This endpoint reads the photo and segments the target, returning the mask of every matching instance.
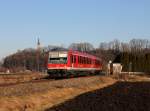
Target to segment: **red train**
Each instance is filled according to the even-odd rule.
[[[102,70],[102,64],[101,59],[95,56],[85,53],[77,51],[75,51],[69,50],[71,51],[53,51],[49,52],[48,62],[47,67],[49,75],[55,77],[70,76],[70,75],[74,76],[78,76],[82,74],[87,75],[85,74],[93,73],[91,74],[98,73]]]

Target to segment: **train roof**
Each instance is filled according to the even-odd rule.
[[[74,54],[77,55],[88,57],[99,60],[101,60],[101,59],[93,55],[89,54],[85,52],[75,51],[73,50],[69,50],[69,52]]]
[[[54,52],[67,53],[71,53],[75,55],[81,55],[79,56],[89,57],[94,59],[101,60],[101,59],[93,55],[89,54],[85,52],[83,52],[72,50],[52,50],[54,51],[49,51],[49,53]]]

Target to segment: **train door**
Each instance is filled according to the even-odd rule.
[[[77,59],[76,60],[76,55],[70,55],[70,62],[71,68],[72,68],[76,67],[76,63]]]
[[[76,55],[73,55],[73,67],[76,67]]]
[[[74,66],[73,59],[74,61],[74,57],[71,53],[70,58],[70,67],[73,68]]]
[[[69,65],[72,69],[72,64],[73,58],[72,54],[70,54],[70,65]]]

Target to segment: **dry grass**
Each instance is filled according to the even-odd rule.
[[[0,87],[0,111],[42,111],[47,109],[47,111],[67,111],[66,108],[70,108],[69,111],[81,111],[85,110],[83,108],[88,111],[98,111],[102,108],[104,109],[101,111],[106,111],[108,110],[104,110],[108,104],[110,106],[108,111],[119,111],[119,110],[116,110],[117,106],[122,107],[122,101],[126,100],[127,97],[132,98],[132,96],[141,96],[144,94],[148,94],[146,97],[150,96],[149,90],[146,90],[150,85],[146,85],[149,80],[149,78],[144,76],[135,76],[131,75],[133,76],[128,76],[123,79],[125,77],[118,79],[114,79],[114,77],[97,76],[87,77],[74,78],[61,80],[52,81],[48,81],[48,80],[36,83],[27,83],[16,85],[5,87]],[[141,88],[140,92],[135,95],[134,94],[139,91],[137,89]],[[146,82],[141,85],[139,84],[143,81],[145,81]],[[131,101],[130,102],[130,98],[128,103],[133,102],[131,98]],[[110,110],[113,106],[114,106],[114,110]],[[135,83],[137,84],[133,85],[130,83]],[[127,110],[120,110],[120,111],[129,111]],[[139,102],[141,98],[138,98]],[[78,109],[74,108],[78,106]],[[145,103],[146,101],[141,100]],[[134,98],[136,101],[136,97]],[[142,105],[141,108],[143,108]],[[135,109],[132,110],[135,111]]]
[[[12,95],[7,95],[8,93],[3,95],[3,93],[0,94],[0,109],[2,109],[4,111],[10,111],[14,110],[23,111],[23,110],[32,111],[42,110],[53,106],[54,105],[59,104],[69,99],[71,99],[79,95],[89,91],[95,90],[99,88],[105,87],[114,83],[116,81],[108,77],[104,77],[94,76],[96,77],[91,77],[75,78],[62,80],[54,81],[48,81],[36,84],[33,83],[32,87],[30,83],[30,85],[28,84],[31,90],[27,89],[29,88],[23,85],[21,86],[12,87],[11,85],[12,90],[6,90]],[[18,93],[19,88],[24,90],[20,90]],[[1,90],[3,90],[2,87]],[[16,90],[18,91],[13,91]],[[22,93],[25,92],[27,93]],[[28,94],[27,92],[28,90]]]
[[[61,104],[51,108],[50,108],[45,111],[150,111],[150,82],[118,82],[112,85],[101,89],[97,89],[97,90],[82,94],[76,97]]]

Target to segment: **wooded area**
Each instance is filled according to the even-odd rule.
[[[99,57],[102,58],[103,66],[104,69],[109,60],[112,60],[113,62],[122,63],[123,67],[123,71],[135,71],[146,72],[150,72],[150,42],[149,40],[141,39],[133,39],[127,43],[123,42],[118,41],[120,40],[115,40],[107,43],[105,42],[100,43],[99,47],[98,48],[94,48],[94,47],[92,44],[88,43],[72,43],[68,48],[64,48],[56,46],[41,47],[40,50],[36,49],[33,49],[29,48],[15,53],[6,57],[1,65],[4,67],[2,68],[11,69],[12,71],[19,70],[25,70],[38,71],[42,71],[46,69],[46,67],[48,56],[48,51],[55,50],[76,50],[90,53]]]

